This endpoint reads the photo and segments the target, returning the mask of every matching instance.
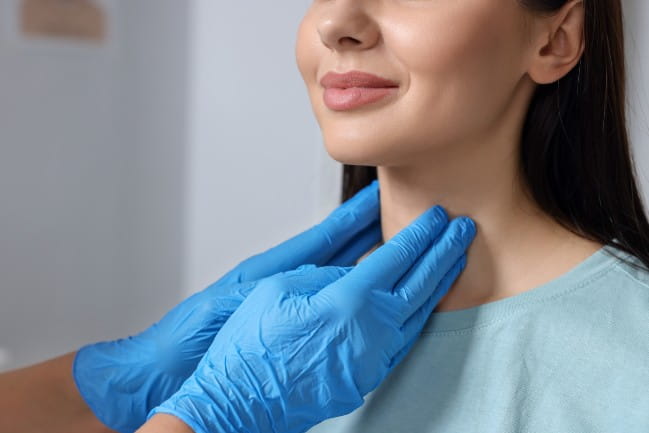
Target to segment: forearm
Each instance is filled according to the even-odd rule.
[[[156,414],[138,430],[134,433],[194,433],[194,431],[181,420],[171,415],[160,413],[162,414]]]
[[[0,374],[0,433],[40,433],[44,432],[53,433],[108,433],[113,431],[102,424],[95,416],[79,394],[72,375],[72,365],[75,353],[73,352],[35,365]]]

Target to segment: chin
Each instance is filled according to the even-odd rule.
[[[338,141],[335,144],[325,141],[325,147],[328,154],[335,160],[343,164],[351,165],[372,166],[381,165],[382,158],[377,154],[377,149],[371,146],[364,146],[357,143],[350,143]]]

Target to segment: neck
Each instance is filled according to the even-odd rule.
[[[378,167],[377,172],[380,184],[381,215],[383,239],[388,240],[427,209],[437,204],[444,207],[450,220],[460,215],[468,216],[476,222],[477,235],[467,251],[467,266],[434,311],[441,311],[467,308],[517,294],[546,282],[567,271],[598,249],[601,245],[588,242],[564,228],[541,211],[525,193],[516,175],[518,162],[516,152],[495,151],[493,145],[483,145],[467,151],[465,146],[461,155],[441,157],[436,152],[436,163],[428,161],[420,166],[396,167]],[[498,156],[504,154],[509,155],[506,159]]]

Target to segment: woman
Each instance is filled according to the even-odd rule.
[[[343,199],[376,177],[380,183],[383,239],[388,239],[423,209],[434,203],[443,205],[450,215],[467,214],[477,223],[479,233],[467,252],[468,266],[428,319],[424,333],[411,352],[361,408],[348,415],[324,421],[308,433],[386,432],[535,431],[647,431],[649,427],[649,331],[649,227],[638,193],[631,162],[625,122],[625,83],[621,2],[617,0],[582,0],[354,1],[314,1],[299,28],[296,57],[330,156],[344,164]],[[375,85],[395,87],[382,93],[322,88],[352,86],[362,79],[320,81],[330,71],[341,73],[353,70],[364,71],[388,79]],[[374,96],[380,99],[365,105],[357,105]]]

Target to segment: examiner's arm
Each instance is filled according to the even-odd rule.
[[[138,433],[194,433],[194,431],[178,418],[174,416],[162,413],[155,415],[144,425],[135,432]]]
[[[244,300],[257,282],[305,264],[312,266],[351,266],[381,239],[378,181],[374,181],[333,211],[322,222],[259,254],[249,257],[205,289],[189,297],[172,309],[160,320],[139,334],[126,338],[89,344],[72,353],[32,366],[0,375],[0,433],[60,432],[133,432],[144,424],[151,409],[159,405],[176,392],[192,373],[221,327]],[[168,417],[155,416],[155,423],[164,422]]]
[[[40,433],[44,432],[53,433],[103,433],[114,432],[101,423],[86,404],[79,393],[72,377],[72,365],[75,353],[68,354],[30,366],[0,374],[0,433]]]

